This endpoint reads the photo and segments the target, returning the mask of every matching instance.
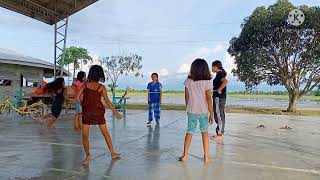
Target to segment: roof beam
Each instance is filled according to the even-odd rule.
[[[0,7],[2,7],[24,15],[51,25],[52,25],[79,11],[88,6],[98,1],[99,0],[0,0]]]
[[[0,0],[1,4],[0,5],[8,9],[16,11],[17,8],[23,14],[29,15],[34,18],[37,19],[44,21],[47,23],[50,22],[54,22],[56,18],[58,15],[59,14],[49,9],[31,1],[27,0]]]

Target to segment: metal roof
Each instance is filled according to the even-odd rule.
[[[50,69],[54,67],[54,64],[48,62],[37,58],[35,58],[28,56],[22,54],[13,50],[0,48],[0,63],[16,64],[23,65],[38,67],[46,68],[50,68]]]
[[[0,0],[0,6],[13,11],[24,15],[51,25],[52,25],[69,16],[98,1],[99,0]]]
[[[28,66],[44,68],[49,69],[54,69],[54,64],[40,59],[24,55],[18,52],[13,50],[0,48],[0,63],[11,64],[23,65]],[[64,70],[65,75],[70,73],[66,70]]]

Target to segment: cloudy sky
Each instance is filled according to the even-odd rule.
[[[240,25],[245,17],[249,16],[257,6],[267,6],[276,2],[276,0],[248,0],[244,1],[234,0],[217,1],[209,0],[163,0],[159,1],[141,0],[101,0],[80,12],[70,17],[67,45],[81,46],[88,49],[93,57],[98,57],[136,53],[143,57],[143,66],[144,78],[125,77],[120,80],[120,87],[127,87],[141,89],[145,88],[151,72],[158,72],[165,89],[183,89],[182,83],[186,76],[190,63],[196,58],[204,58],[210,63],[214,60],[218,59],[222,61],[226,70],[230,72],[234,66],[232,57],[228,56],[227,50],[230,39],[240,33]],[[53,27],[5,9],[0,8],[0,48],[11,49],[30,56],[53,62]],[[228,79],[230,79],[229,90],[243,90],[243,86],[229,73]],[[304,4],[311,6],[319,5],[319,0],[291,0],[296,5]],[[264,85],[258,88],[266,91],[282,89],[281,87],[268,87]]]

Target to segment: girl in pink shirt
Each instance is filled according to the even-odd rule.
[[[212,77],[207,63],[204,59],[196,59],[191,66],[190,72],[188,77],[184,83],[185,87],[185,102],[187,106],[188,123],[188,127],[185,138],[183,156],[179,157],[179,161],[183,161],[187,160],[187,156],[193,133],[197,132],[197,129],[200,129],[202,135],[202,139],[204,151],[204,162],[209,162],[209,143],[208,130],[209,124],[213,124],[213,113],[212,104],[211,91],[212,87],[211,82]]]
[[[72,86],[71,86],[74,91],[74,96],[76,97],[80,90],[83,84],[86,80],[86,76],[85,72],[81,71],[77,73],[77,80],[74,82],[73,82]],[[80,103],[78,102],[76,102],[75,107],[74,125],[74,129],[79,130],[81,129],[81,120],[82,108]]]

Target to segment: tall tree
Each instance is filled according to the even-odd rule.
[[[111,80],[111,84],[109,84],[110,90],[111,88],[112,93],[114,93],[118,81],[120,76],[124,75],[125,76],[129,75],[131,72],[135,77],[142,76],[142,75],[141,71],[143,66],[142,65],[142,57],[136,54],[128,54],[130,55],[121,56],[117,56],[105,57],[99,60],[105,71],[107,80]]]
[[[245,83],[247,89],[251,89],[264,81],[269,85],[282,85],[287,89],[289,96],[289,103],[287,111],[295,111],[297,102],[301,97],[307,94],[315,88],[320,82],[320,7],[310,7],[304,6],[296,7],[287,0],[278,0],[275,4],[268,7],[257,7],[251,16],[244,19],[244,23],[241,26],[242,30],[239,36],[231,39],[228,51],[235,59],[236,68],[233,71],[234,75],[241,81]],[[295,9],[299,9],[305,14],[305,20],[301,26],[292,26],[287,21],[289,13]]]
[[[64,52],[64,65],[74,64],[73,65],[73,78],[75,78],[75,74],[77,68],[79,70],[81,61],[85,64],[89,63],[87,62],[92,62],[92,59],[87,49],[79,47],[72,46],[67,48],[66,48]],[[58,62],[60,65],[61,63],[62,53]]]

